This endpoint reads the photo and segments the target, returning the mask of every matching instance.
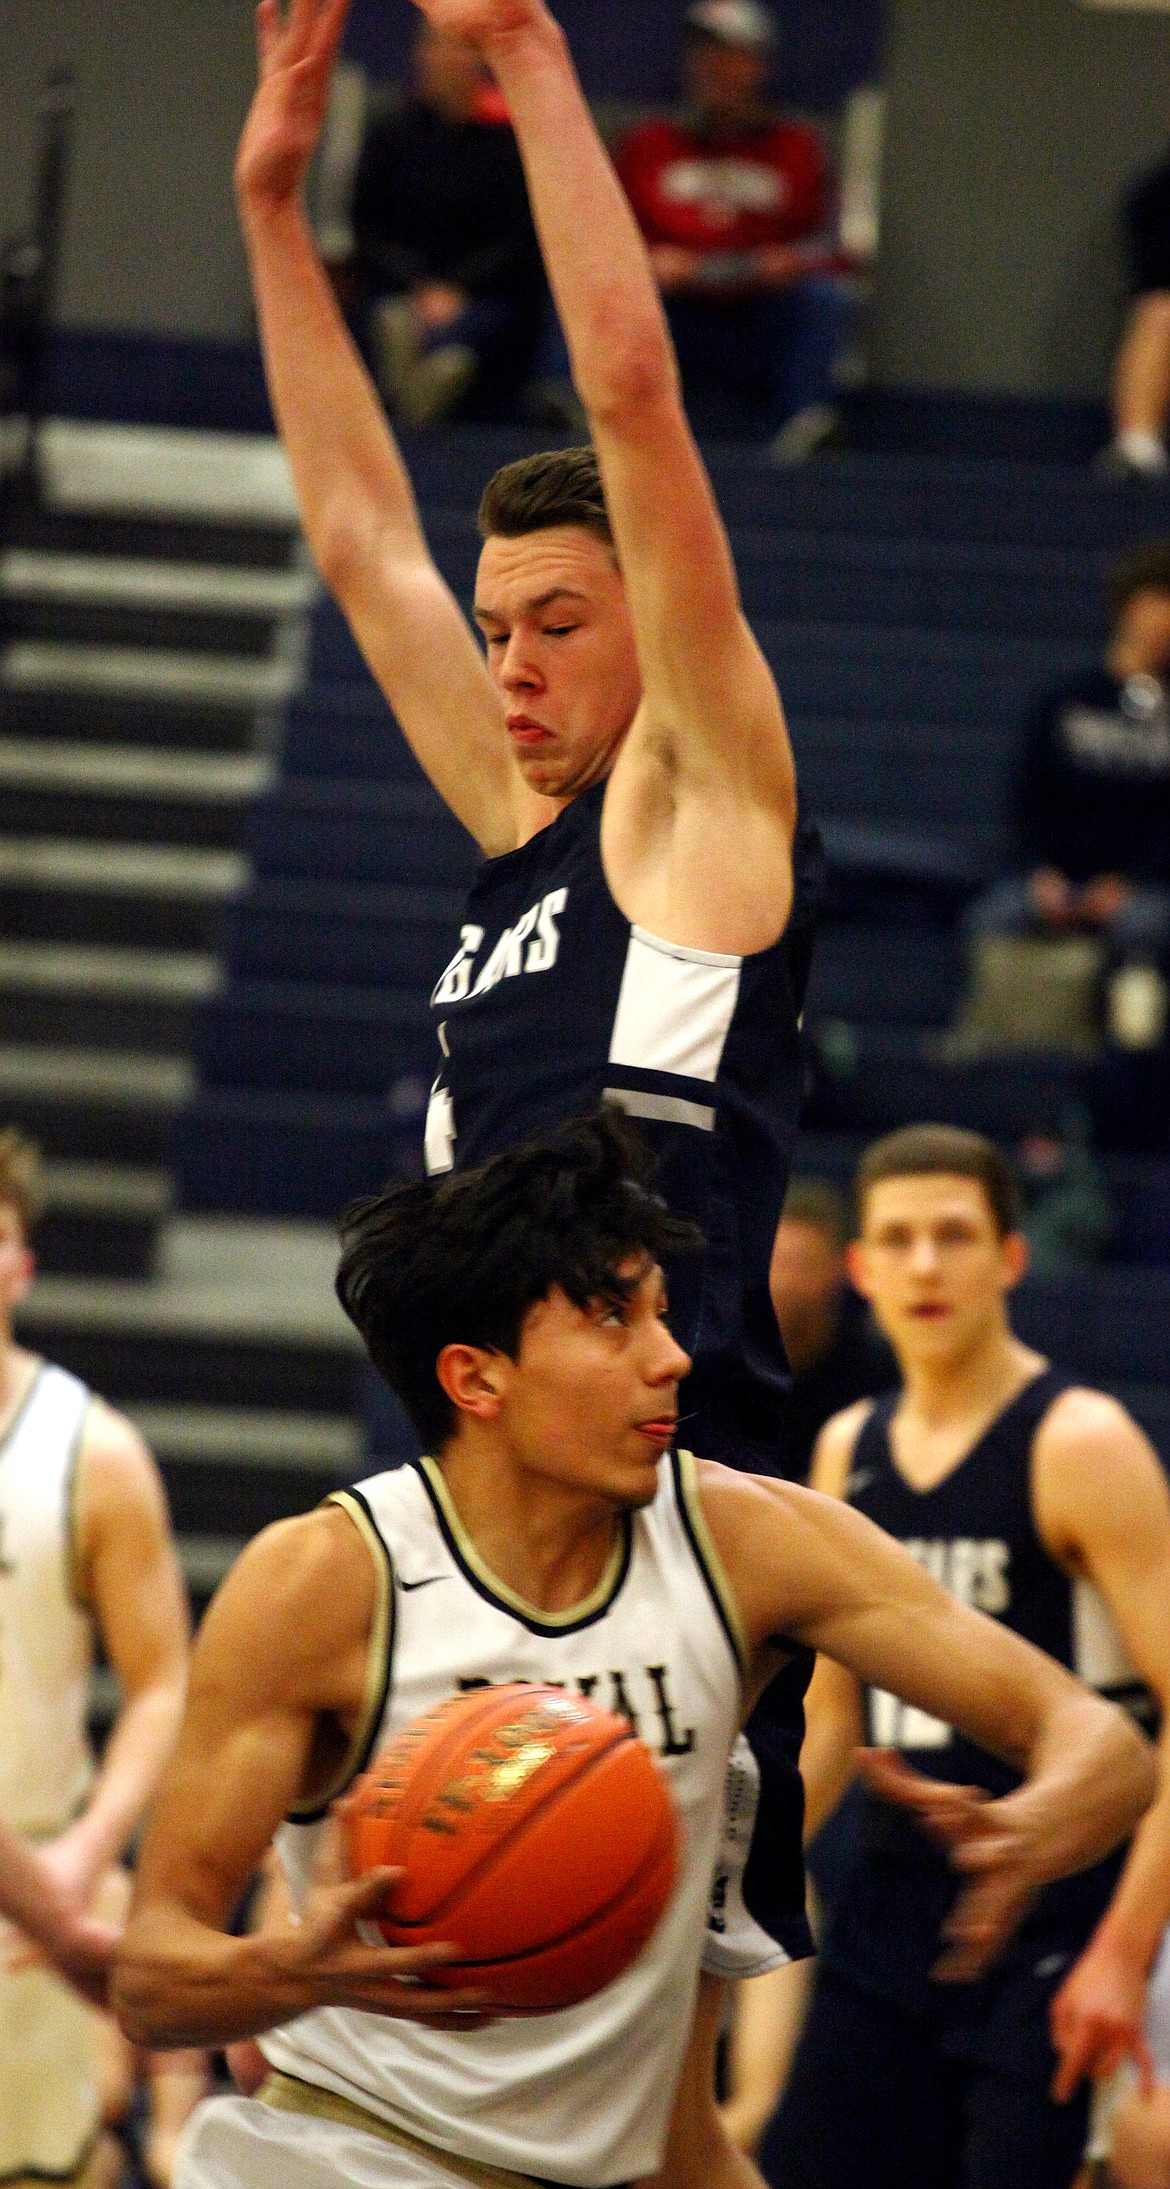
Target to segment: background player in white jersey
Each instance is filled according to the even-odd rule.
[[[437,1459],[391,1472],[259,1537],[228,1579],[201,1629],[183,1732],[151,1817],[116,1992],[123,2021],[142,2042],[223,2042],[261,2030],[277,2079],[257,2097],[213,2100],[193,2118],[178,2172],[183,2189],[358,2179],[367,2184],[627,2183],[659,2162],[697,1974],[727,1756],[742,1707],[780,1659],[811,1645],[956,1722],[1021,1767],[1025,1783],[1002,1803],[911,1781],[901,1795],[948,1836],[965,1877],[954,1947],[974,1966],[994,1951],[1039,1882],[1102,1854],[1133,1823],[1153,1788],[1147,1748],[1128,1722],[1051,1661],[949,1596],[902,1550],[838,1502],[669,1452],[685,1356],[669,1333],[659,1256],[683,1246],[682,1226],[643,1185],[627,1128],[607,1115],[464,1174],[393,1189],[350,1212],[338,1291]],[[598,1679],[625,1693],[672,1784],[685,1834],[680,1884],[655,1937],[624,1976],[578,2009],[459,2028],[480,1995],[427,1986],[430,1951],[365,1945],[354,1929],[392,1884],[390,1872],[306,1894],[322,1813],[379,1744],[421,1709],[475,1679]],[[235,1940],[222,1928],[243,1881],[287,1813],[280,1845],[304,1919],[280,1933]]]
[[[186,1602],[157,1472],[136,1430],[73,1377],[33,1356],[13,1341],[12,1318],[34,1275],[28,1230],[38,1210],[36,1151],[11,1128],[0,1135],[0,1820],[37,1846],[39,1862],[54,1880],[59,1906],[86,1912],[137,1828],[178,1725],[184,1691],[188,1632]],[[99,2099],[92,2013],[55,1974],[28,1963],[11,1935],[0,1976],[0,2177],[109,2178],[117,2156],[98,2143]],[[96,1773],[85,1731],[95,1631],[122,1686],[120,1710]]]
[[[1068,2189],[1085,2145],[1087,2094],[1076,2086],[1140,2047],[1145,1982],[1166,1916],[1170,1830],[1170,1497],[1156,1454],[1132,1419],[1111,1396],[1081,1387],[1013,1336],[1006,1306],[1028,1258],[1010,1166],[991,1142],[948,1127],[920,1126],[894,1133],[868,1150],[857,1175],[859,1238],[851,1249],[851,1274],[897,1354],[901,1391],[841,1412],[821,1431],[811,1480],[897,1536],[945,1582],[1103,1689],[1154,1705],[1161,1720],[1162,1784],[1122,1867],[1106,1863],[1038,1897],[1009,1953],[983,1985],[944,1989],[929,1981],[949,1882],[927,1844],[892,1833],[868,1799],[862,1800],[858,1855],[846,1867],[824,1939],[813,2007],[772,2143],[777,2165],[794,2189],[842,2189],[861,2172],[913,2189],[986,2188],[1009,2179],[1021,2189]],[[938,1724],[871,1692],[864,1702],[855,1676],[825,1658],[813,1678],[803,1759],[810,1833],[824,1821],[849,1777],[855,1744],[867,1738],[896,1747],[921,1771],[1002,1792],[1002,1767]]]

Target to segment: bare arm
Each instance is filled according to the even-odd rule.
[[[91,1405],[79,1455],[75,1515],[75,1585],[79,1600],[91,1609],[121,1689],[122,1702],[85,1813],[43,1855],[63,1886],[85,1903],[105,1869],[125,1851],[145,1811],[175,1737],[183,1705],[189,1635],[186,1596],[171,1533],[163,1490],[152,1458],[133,1426],[97,1399]]]
[[[561,32],[540,0],[417,0],[429,19],[478,42],[503,91],[516,129],[546,267],[569,346],[575,384],[589,416],[633,615],[646,698],[629,749],[660,760],[677,790],[698,786],[706,797],[731,796],[771,821],[757,849],[775,873],[780,844],[787,853],[796,804],[792,758],[775,684],[741,613],[733,561],[706,473],[687,425],[671,343],[645,246],[584,100]]]
[[[1123,1408],[1101,1393],[1074,1391],[1058,1403],[1038,1434],[1034,1466],[1034,1495],[1038,1526],[1054,1557],[1095,1584],[1108,1605],[1133,1667],[1153,1695],[1160,1715],[1160,1791],[1139,1825],[1112,1901],[1087,1948],[1054,2000],[1053,2027],[1061,2064],[1054,2095],[1069,2097],[1083,2074],[1108,2076],[1127,2054],[1142,2056],[1146,1979],[1170,1913],[1170,1493],[1154,1450]]]
[[[104,2002],[108,1972],[118,1941],[117,1930],[88,1916],[77,1899],[58,1878],[48,1861],[0,1822],[0,1914],[43,1949],[60,1973],[86,1996],[97,2003]]]
[[[1039,1886],[1099,1859],[1131,1830],[1154,1792],[1154,1771],[1149,1747],[1121,1713],[1081,1686],[1062,1667],[995,1622],[960,1604],[928,1576],[904,1549],[846,1505],[791,1485],[750,1480],[707,1465],[703,1470],[703,1504],[755,1645],[780,1632],[826,1652],[864,1682],[886,1689],[951,1725],[1022,1773],[1024,1784],[1002,1800],[977,1802],[965,1791],[923,1780],[888,1761],[866,1773],[887,1798],[902,1801],[949,1849],[951,1860],[969,1879],[947,1927],[951,1946],[939,1973],[964,1977],[986,1964]]]
[[[503,851],[515,843],[516,774],[503,730],[501,708],[477,645],[426,547],[409,480],[380,404],[343,321],[305,216],[300,190],[326,110],[329,78],[350,0],[293,0],[283,27],[277,0],[262,0],[257,15],[261,78],[237,153],[236,185],[273,408],[289,459],[307,539],[411,745],[445,800],[486,851]]]
[[[445,1955],[443,1947],[402,1950],[364,1946],[355,1923],[383,1904],[394,1873],[384,1871],[321,1891],[299,1926],[239,1939],[226,1935],[225,1921],[289,1807],[326,1786],[360,1714],[375,1596],[373,1562],[344,1513],[329,1509],[267,1530],[246,1551],[205,1616],[194,1657],[190,1696],[177,1747],[153,1809],[138,1868],[135,1903],[115,1978],[114,2006],[129,2036],[151,2046],[227,2044],[327,2003],[433,2020],[480,2001],[477,1994],[431,1990],[417,1979]]]
[[[812,1841],[835,1809],[852,1778],[856,1753],[865,1736],[861,1689],[852,1671],[825,1654],[818,1655],[805,1703],[805,1734],[799,1763],[805,1790],[804,1834],[806,1845]],[[810,1473],[810,1486],[825,1495],[842,1498],[856,1440],[871,1404],[866,1400],[828,1421],[816,1441]]]

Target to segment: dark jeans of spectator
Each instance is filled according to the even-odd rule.
[[[688,407],[699,430],[718,431],[723,425],[773,434],[798,410],[834,399],[836,360],[855,332],[859,306],[856,287],[845,279],[816,274],[794,284],[788,290],[720,302],[688,295],[667,298],[666,308],[680,363]]]
[[[1170,959],[1170,888],[1145,882],[1131,884],[1128,900],[1117,915],[1101,932],[1110,956],[1115,963],[1150,962],[1165,966]],[[991,934],[1040,935],[1048,931],[1032,905],[1028,876],[1017,875],[1003,879],[974,901],[966,913],[964,927],[971,941]]]
[[[475,380],[457,407],[457,416],[479,422],[508,421],[518,416],[522,393],[532,374],[536,349],[543,322],[541,305],[534,306],[526,300],[504,297],[471,298],[464,309],[444,327],[426,332],[421,345],[423,353],[456,344],[472,349],[479,362]],[[364,358],[371,364],[370,318],[375,305],[387,299],[367,294],[359,305],[356,333]]]

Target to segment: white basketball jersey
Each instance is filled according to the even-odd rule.
[[[93,1646],[92,1622],[75,1600],[72,1583],[71,1507],[75,1464],[90,1398],[88,1388],[61,1368],[43,1364],[0,1450],[0,1816],[12,1828],[32,1838],[56,1835],[73,1819],[84,1801],[93,1772],[86,1732],[86,1715]]]
[[[522,1680],[562,1684],[630,1717],[668,1777],[682,1827],[683,1855],[675,1893],[651,1941],[623,1975],[579,2007],[451,2034],[353,2010],[322,2009],[264,2037],[262,2046],[273,2067],[333,2090],[452,2154],[584,2188],[633,2180],[657,2166],[690,2022],[708,1899],[721,1832],[725,1770],[740,1716],[744,1646],[735,1605],[706,1528],[689,1454],[664,1462],[654,1503],[624,1518],[612,1559],[592,1597],[564,1615],[545,1614],[524,1603],[486,1570],[461,1527],[439,1469],[429,1460],[380,1475],[339,1498],[366,1537],[381,1578],[365,1730],[347,1762],[343,1784],[412,1719],[466,1687]],[[295,1900],[303,1893],[321,1831],[320,1810],[283,1828],[278,1842]]]

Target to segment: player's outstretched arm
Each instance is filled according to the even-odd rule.
[[[947,1947],[935,1973],[963,1981],[987,1966],[1042,1885],[1096,1861],[1128,1835],[1155,1792],[1153,1752],[1124,1714],[1085,1688],[1058,1664],[997,1623],[961,1604],[930,1578],[905,1549],[845,1504],[790,1485],[747,1480],[708,1465],[703,1471],[704,1508],[755,1646],[780,1633],[827,1653],[865,1684],[883,1688],[953,1727],[1021,1772],[1024,1784],[999,1801],[915,1775],[890,1756],[862,1754],[861,1767],[874,1790],[908,1808],[923,1829],[943,1844],[966,1882],[946,1926]]]
[[[433,1990],[424,1979],[448,1949],[376,1949],[361,1942],[354,1926],[385,1900],[392,1872],[321,1887],[297,1926],[236,1940],[223,1926],[290,1807],[325,1791],[341,1764],[363,1704],[376,1581],[369,1555],[344,1513],[326,1510],[269,1528],[245,1552],[204,1619],[193,1661],[190,1694],[176,1749],[153,1808],[138,1867],[135,1901],[112,1987],[114,2009],[131,2039],[150,2046],[217,2045],[253,2035],[320,2005],[343,2005],[441,2023],[481,2003],[478,1993]]]
[[[416,0],[428,19],[477,43],[504,93],[518,138],[543,255],[569,348],[574,382],[589,417],[632,611],[645,691],[644,709],[630,745],[661,756],[676,787],[702,784],[711,796],[731,796],[769,815],[786,852],[796,803],[792,759],[775,684],[742,615],[731,553],[706,473],[685,419],[672,345],[643,240],[581,93],[563,36],[542,0]],[[738,877],[753,863],[740,840]],[[769,867],[776,863],[772,846],[760,847]]]
[[[262,0],[257,12],[260,81],[239,142],[235,178],[272,404],[292,471],[307,539],[409,741],[441,794],[486,851],[506,850],[515,842],[516,776],[504,733],[500,707],[478,647],[428,552],[407,475],[376,394],[349,335],[317,251],[302,201],[302,186],[325,116],[331,72],[350,0],[292,0],[283,19],[278,0]]]
[[[1092,1939],[1053,2001],[1052,2028],[1060,2063],[1053,2094],[1058,2100],[1070,2097],[1084,2074],[1103,2079],[1130,2055],[1144,2072],[1150,2067],[1143,2031],[1147,1978],[1170,1913],[1170,1495],[1158,1457],[1139,1427],[1115,1400],[1099,1392],[1074,1389],[1056,1403],[1037,1435],[1033,1467],[1033,1495],[1038,1527],[1049,1550],[1067,1570],[1092,1580],[1106,1601],[1131,1665],[1099,1665],[1098,1675],[1107,1685],[1134,1671],[1153,1696],[1160,1717],[1158,1794],[1139,1826],[1112,1900]]]
[[[95,1398],[89,1409],[77,1463],[74,1509],[73,1580],[76,1599],[90,1610],[120,1687],[121,1702],[91,1794],[79,1819],[42,1854],[67,1896],[85,1907],[104,1871],[124,1853],[141,1820],[174,1742],[183,1706],[189,1646],[187,1601],[162,1487],[154,1462],[134,1425]]]

